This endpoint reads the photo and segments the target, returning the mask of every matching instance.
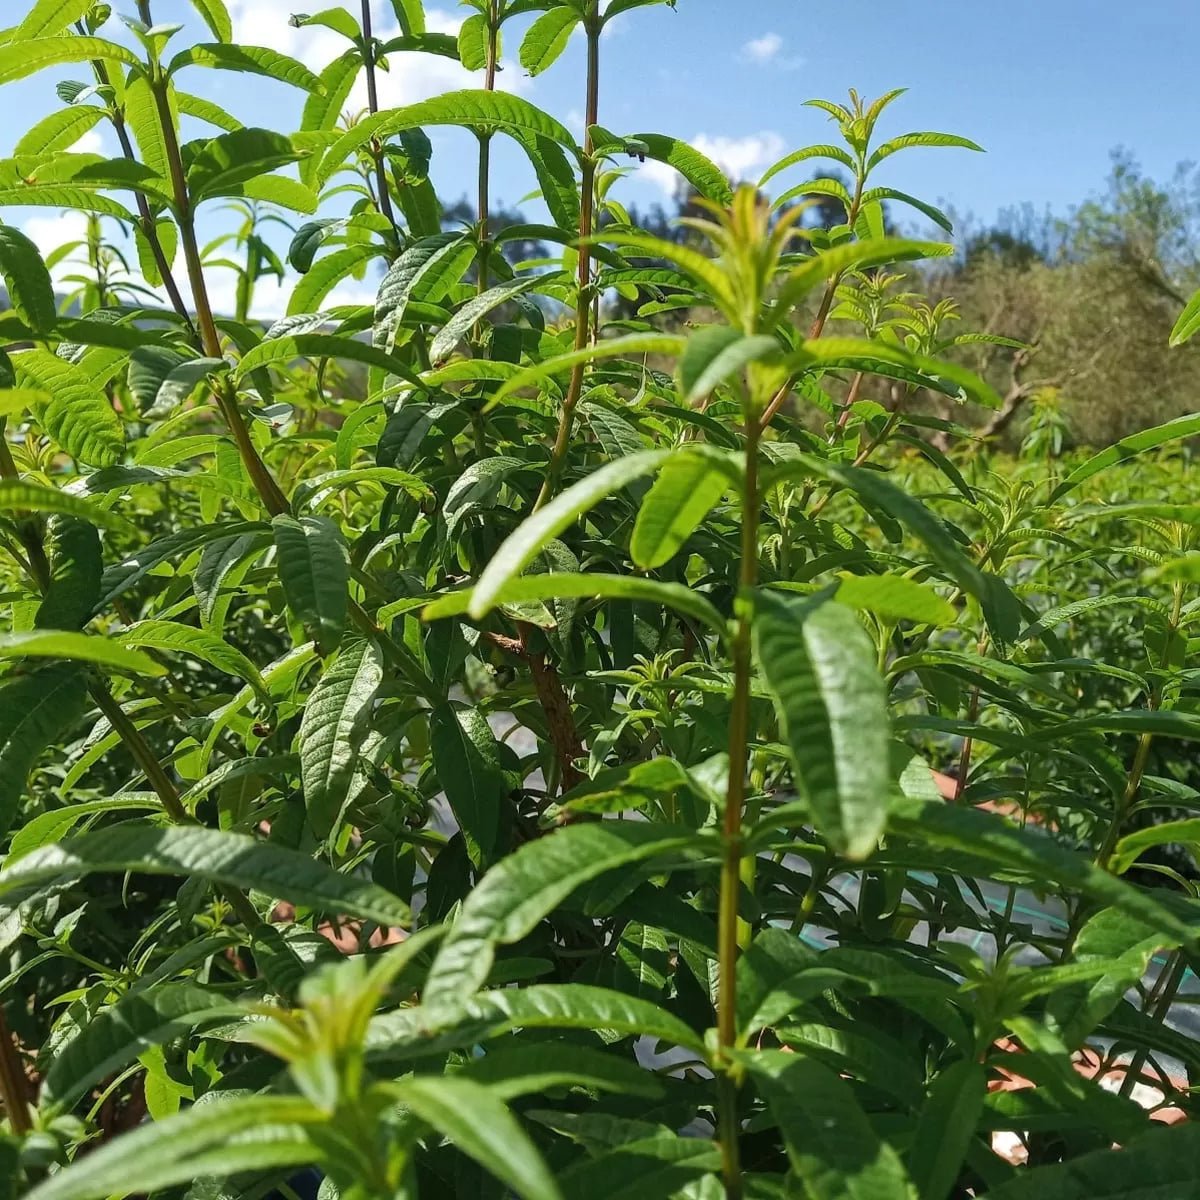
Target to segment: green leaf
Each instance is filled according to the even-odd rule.
[[[551,8],[536,19],[526,33],[519,50],[519,61],[532,77],[549,68],[559,57],[565,49],[573,32],[581,19],[580,14],[567,5]]]
[[[232,22],[223,0],[191,0],[192,4],[218,41],[224,43],[230,43],[233,38],[233,31]]]
[[[72,63],[83,63],[98,60],[122,63],[133,66],[139,65],[137,57],[128,48],[100,38],[69,35],[44,37],[0,46],[0,84],[5,84],[29,75],[46,67]]]
[[[783,738],[789,749],[798,788],[809,804],[817,827],[835,849],[853,859],[865,858],[875,847],[885,827],[890,789],[889,719],[885,687],[876,668],[876,649],[850,609],[821,599],[784,600],[769,591],[756,593],[753,632],[759,667],[773,696]]]
[[[410,300],[418,299],[428,303],[439,303],[461,278],[474,259],[477,248],[470,239],[460,233],[441,233],[413,241],[389,269],[379,287],[374,313],[374,342],[389,352],[393,349]]]
[[[12,34],[12,41],[17,42],[60,34],[75,22],[80,20],[93,8],[94,0],[38,0]]]
[[[730,488],[730,477],[714,463],[710,454],[689,453],[686,448],[674,454],[664,464],[657,480],[642,500],[630,543],[630,554],[635,564],[642,570],[655,569],[669,562]]]
[[[1200,1130],[1192,1123],[1185,1122],[1174,1126],[1153,1128],[1122,1148],[1100,1150],[1074,1158],[1065,1163],[1038,1167],[1020,1172],[1011,1182],[987,1191],[988,1200],[1164,1200],[1191,1195],[1200,1180]]]
[[[428,350],[432,363],[439,364],[450,355],[459,342],[486,314],[515,297],[533,288],[546,286],[548,280],[543,276],[533,276],[510,281],[492,288],[463,305],[437,334]]]
[[[43,628],[29,631],[0,633],[0,659],[43,658],[57,658],[89,663],[110,668],[123,673],[157,676],[165,674],[165,668],[143,653],[126,648],[111,638],[87,635],[79,632]]]
[[[355,48],[346,51],[323,69],[319,76],[320,89],[313,91],[306,100],[300,127],[302,131],[332,131],[336,126],[355,84],[362,66],[361,52]],[[300,168],[301,181],[311,186],[316,185],[322,153],[314,152],[302,161]]]
[[[236,1019],[245,1016],[245,1009],[227,996],[189,984],[169,983],[137,988],[91,1018],[63,1047],[56,1048],[44,1077],[39,1100],[46,1112],[62,1112],[71,1108],[98,1081],[132,1063],[144,1050],[187,1034],[206,1023]]]
[[[1020,829],[1001,818],[979,810],[947,805],[940,801],[913,801],[894,804],[890,813],[888,849],[881,858],[898,852],[909,867],[921,863],[938,870],[968,871],[985,878],[1001,872],[1036,879],[1043,886],[1053,881],[1057,886],[1076,890],[1187,943],[1193,935],[1190,925],[1147,894],[1095,866],[1087,857],[1062,847],[1043,834]]]
[[[505,1101],[534,1093],[564,1088],[579,1087],[655,1098],[663,1094],[663,1087],[656,1077],[636,1063],[612,1054],[591,1049],[584,1045],[555,1040],[549,1042],[521,1043],[496,1046],[466,1065],[460,1075],[474,1082],[486,1084],[491,1092]]]
[[[87,701],[86,677],[75,665],[59,664],[0,683],[0,836],[6,834],[18,812],[29,773],[46,748],[66,735],[83,714]]]
[[[1169,345],[1173,347],[1181,345],[1187,341],[1200,330],[1200,291],[1196,292],[1182,311],[1170,335]]]
[[[1190,818],[1154,824],[1122,837],[1117,843],[1110,865],[1115,874],[1124,874],[1145,851],[1156,846],[1172,844],[1191,845],[1200,844],[1200,819]]]
[[[295,288],[288,304],[288,315],[296,315],[317,312],[331,290],[346,278],[362,268],[365,263],[384,253],[382,247],[372,244],[363,244],[344,247],[326,256],[314,266],[303,268],[306,272]],[[301,269],[294,256],[291,263]]]
[[[727,326],[712,326],[695,333],[689,339],[677,367],[679,387],[685,405],[695,405],[732,377],[737,376],[753,363],[776,360],[782,357],[780,345],[776,339],[765,335],[747,336]]]
[[[496,739],[484,715],[476,708],[456,709],[447,703],[436,707],[430,715],[430,745],[433,767],[459,826],[467,840],[470,857],[477,867],[492,859],[499,830],[501,808],[505,801],[508,787],[500,762]]]
[[[392,0],[392,6],[403,35],[411,37],[423,35],[426,31],[426,23],[423,7],[422,0]]]
[[[282,514],[272,521],[277,552],[279,577],[290,610],[314,639],[323,655],[336,649],[344,632],[348,610],[349,566],[345,541],[337,525],[326,517],[306,517],[298,519]]]
[[[294,162],[301,157],[289,138],[269,130],[245,127],[209,140],[194,150],[187,169],[187,183],[194,202],[198,203],[209,198],[242,194],[243,185],[255,178]]]
[[[51,277],[35,244],[25,235],[11,225],[0,225],[0,273],[6,285],[11,306],[36,334],[45,335],[52,331],[57,321],[57,311]]]
[[[641,822],[604,821],[599,823],[566,827],[524,846],[492,867],[468,896],[450,934],[440,948],[422,994],[427,1005],[459,1003],[482,985],[491,968],[497,946],[518,942],[580,885],[607,871],[696,845],[696,835],[687,830]]]
[[[283,82],[309,92],[321,91],[321,81],[303,64],[270,48],[220,43],[196,44],[178,54],[170,61],[167,71],[172,77],[184,67],[193,65],[258,75]]]
[[[257,668],[244,653],[213,632],[166,620],[143,620],[116,635],[125,646],[143,646],[194,657],[227,674],[235,676],[250,684],[261,695],[266,695],[266,686]]]
[[[457,37],[458,56],[464,68],[469,71],[482,70],[487,64],[489,38],[488,19],[480,12],[466,18],[459,29]]]
[[[124,451],[125,435],[121,419],[110,405],[101,385],[80,366],[75,365],[47,350],[31,349],[15,355],[13,361],[23,374],[52,397],[38,415],[46,431],[66,453],[82,462],[101,467],[116,465]]]
[[[65,108],[54,113],[35,124],[17,143],[14,149],[14,157],[36,156],[69,149],[104,117],[104,110],[97,105],[82,105]]]
[[[712,1197],[720,1194],[720,1188],[715,1192],[700,1192],[686,1186],[720,1169],[720,1150],[709,1138],[670,1136],[636,1138],[605,1153],[573,1163],[561,1176],[561,1181],[571,1200],[642,1200],[649,1197]]]
[[[206,1176],[226,1177],[237,1172],[296,1166],[317,1160],[320,1152],[305,1130],[326,1123],[328,1115],[298,1096],[268,1095],[242,1097],[191,1107],[165,1119],[147,1123],[97,1149],[69,1167],[50,1176],[26,1194],[26,1200],[102,1200],[112,1196],[157,1192],[180,1184],[189,1185]]]
[[[855,162],[846,150],[835,145],[821,144],[803,148],[789,154],[777,162],[762,175],[758,182],[758,186],[761,190],[771,179],[797,163],[813,158],[826,158],[836,161],[851,171],[855,171]]]
[[[490,1089],[462,1077],[413,1076],[389,1085],[388,1089],[409,1111],[448,1139],[460,1150],[513,1190],[524,1200],[562,1200],[562,1194],[535,1146],[504,1104]]]
[[[953,233],[953,224],[947,215],[941,210],[907,193],[888,187],[876,187],[863,193],[861,203],[866,204],[876,203],[885,200],[890,200],[902,203],[918,211],[948,233]]]
[[[878,1137],[856,1099],[852,1087],[831,1070],[810,1058],[778,1051],[759,1051],[739,1053],[738,1059],[762,1091],[781,1132],[790,1163],[812,1200],[917,1200],[917,1194],[895,1149]]]
[[[1075,469],[1055,488],[1050,498],[1053,502],[1102,471],[1112,466],[1129,460],[1148,450],[1172,441],[1182,440],[1200,433],[1200,413],[1193,413],[1139,432],[1123,439],[1088,459]]]
[[[517,576],[504,585],[495,599],[495,605],[517,604],[563,598],[604,598],[640,601],[672,608],[692,618],[722,636],[726,633],[726,621],[719,611],[701,592],[683,585],[631,576],[597,573],[578,574],[563,572]],[[439,598],[424,607],[422,615],[425,620],[432,620],[468,613],[473,592],[468,589]]]
[[[88,521],[66,516],[54,516],[48,524],[45,548],[50,567],[50,578],[33,622],[37,628],[80,630],[91,619],[99,596],[103,566],[100,539],[96,527]]]
[[[381,140],[406,130],[441,125],[471,128],[481,133],[505,132],[525,146],[528,139],[544,138],[574,152],[578,150],[574,138],[560,122],[522,98],[507,93],[482,90],[464,90],[451,92],[401,108],[383,112],[362,120],[331,146],[322,162],[318,178],[323,185],[351,154],[374,139]]]
[[[359,760],[359,750],[369,725],[375,697],[383,679],[383,660],[379,649],[372,641],[358,638],[346,644],[322,675],[308,697],[301,719],[299,745],[302,784],[309,824],[318,838],[325,838],[335,829]]]
[[[929,585],[897,574],[858,576],[842,573],[834,597],[838,603],[855,610],[867,611],[887,621],[909,621],[938,626],[950,626],[956,621],[955,608]]]
[[[523,571],[550,540],[555,538],[600,501],[631,482],[655,471],[671,457],[672,451],[644,451],[610,462],[563,492],[518,527],[499,548],[476,585],[468,611],[473,619],[481,619],[496,605],[498,595],[508,582]]]
[[[514,1028],[529,1029],[551,1028],[580,1029],[625,1036],[648,1036],[704,1054],[704,1039],[679,1018],[653,1002],[603,988],[580,984],[546,984],[450,997],[445,1003],[402,1008],[373,1018],[368,1032],[367,1053],[388,1062],[474,1044],[501,1036]]]
[[[577,365],[636,354],[647,355],[674,355],[680,353],[685,345],[684,339],[673,335],[640,333],[601,341],[594,346],[563,354],[529,367],[509,376],[489,401],[488,408],[494,408],[516,392],[550,377],[568,372]]]
[[[982,1111],[987,1092],[987,1071],[980,1063],[964,1059],[939,1072],[931,1087],[927,1101],[922,1109],[913,1143],[908,1155],[908,1166],[921,1200],[946,1200],[959,1178]]]
[[[128,823],[78,835],[30,853],[0,870],[0,894],[12,905],[46,885],[59,886],[94,873],[136,872],[154,875],[192,876],[243,889],[255,889],[269,896],[343,917],[359,917],[388,926],[406,924],[410,911],[401,899],[374,884],[340,872],[299,852],[246,835],[188,826],[157,828]]]
[[[623,153],[628,146],[629,151],[672,167],[702,196],[718,205],[727,206],[732,202],[733,193],[725,173],[719,166],[686,142],[667,135],[651,133],[640,133],[621,138],[598,126],[594,126],[591,131],[595,150],[612,154]]]
[[[55,513],[76,517],[98,526],[116,529],[128,529],[128,522],[118,514],[99,508],[80,497],[59,489],[23,480],[2,479],[0,483],[0,512],[18,512],[22,511]]]
[[[898,151],[912,147],[927,147],[934,148],[949,147],[962,148],[983,153],[983,148],[969,139],[957,135],[935,132],[914,132],[891,139],[879,146],[871,155],[867,163],[867,171],[873,170],[878,164]]]
[[[240,380],[263,366],[293,363],[298,358],[342,358],[374,366],[417,385],[418,381],[407,364],[382,350],[349,336],[310,333],[300,335],[276,337],[262,342],[244,354],[234,373],[235,379]]]

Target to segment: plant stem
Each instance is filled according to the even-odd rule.
[[[147,200],[141,192],[135,192],[134,197],[142,232],[153,257],[163,285],[173,308],[186,324],[192,338],[196,339],[196,331],[189,311],[180,291],[158,234],[156,225]],[[125,160],[133,162],[139,161],[130,138],[123,113],[114,106],[108,112]],[[101,60],[93,60],[92,66],[95,77],[101,86],[111,86],[111,80],[105,63]]]
[[[760,425],[756,413],[747,415],[739,593],[736,603],[736,626],[732,642],[733,690],[729,731],[729,771],[723,825],[724,852],[721,872],[718,918],[718,964],[717,1042],[720,1053],[736,1044],[736,973],[739,948],[738,902],[741,886],[741,862],[743,855],[743,820],[749,759],[751,666],[752,591],[757,581],[758,545],[758,489],[757,462]],[[740,1200],[742,1193],[738,1144],[737,1083],[724,1062],[719,1093],[719,1133],[726,1200]]]
[[[362,50],[368,97],[368,106],[372,115],[379,112],[377,85],[375,49],[369,0],[361,0],[361,19],[363,39]],[[393,231],[397,230],[389,189],[382,146],[373,140],[371,150],[374,161],[378,193],[377,202],[380,212],[392,227]]]
[[[599,43],[602,26],[596,0],[589,0],[588,15],[584,23],[587,39],[587,93],[581,186],[580,241],[578,260],[575,348],[577,352],[586,349],[590,343],[591,289],[591,251],[589,240],[593,234],[596,168],[591,128],[598,123],[599,71]],[[544,482],[534,508],[535,512],[545,505],[557,491],[570,443],[575,410],[580,400],[586,363],[580,362],[573,369],[560,413],[556,438]]]
[[[2,1007],[0,1007],[0,1097],[13,1132],[19,1135],[27,1134],[32,1127],[29,1111],[29,1104],[24,1072]]]
[[[221,343],[209,299],[195,228],[194,215],[183,169],[181,153],[167,94],[167,78],[159,73],[151,82],[164,139],[175,202],[176,214],[203,351],[208,357],[222,358]],[[288,512],[289,505],[279,486],[259,455],[240,412],[236,391],[228,381],[220,381],[214,391],[218,407],[234,439],[244,466],[265,508],[272,517]]]

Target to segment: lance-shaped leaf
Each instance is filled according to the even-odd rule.
[[[1169,344],[1173,347],[1181,345],[1187,341],[1200,330],[1200,290],[1191,299],[1182,311],[1171,332]]]
[[[231,18],[223,0],[190,0],[193,6],[207,25],[215,37],[221,42],[227,43],[232,41],[233,29]]]
[[[376,644],[363,638],[348,642],[321,676],[304,706],[299,735],[301,777],[309,823],[317,837],[325,838],[335,828],[359,760],[359,752],[383,675],[383,659]]]
[[[269,130],[247,127],[214,138],[195,149],[188,166],[187,181],[192,198],[196,202],[213,197],[241,194],[241,186],[253,179],[296,161],[301,157],[289,138]]]
[[[696,834],[679,828],[640,822],[605,821],[600,823],[567,827],[526,845],[491,868],[468,897],[446,941],[442,944],[426,984],[423,1000],[430,1005],[459,1003],[481,986],[488,976],[497,946],[517,942],[579,886],[608,870],[699,845]]]
[[[0,836],[7,832],[17,813],[29,773],[38,759],[48,746],[65,735],[82,715],[87,703],[86,677],[78,666],[59,664],[0,683]]]
[[[255,46],[217,43],[195,45],[177,54],[171,61],[167,69],[172,77],[185,66],[195,65],[230,71],[254,74],[281,81],[310,92],[319,91],[322,86],[319,79],[303,64],[270,48]]]
[[[571,1200],[637,1200],[651,1196],[716,1196],[720,1190],[701,1190],[700,1185],[706,1176],[713,1182],[713,1174],[720,1169],[721,1156],[719,1147],[709,1138],[679,1136],[672,1134],[633,1138],[609,1151],[575,1162],[562,1175],[560,1181]]]
[[[565,491],[521,524],[500,547],[479,580],[472,597],[469,612],[473,619],[480,619],[494,607],[500,590],[531,563],[541,549],[601,500],[627,484],[656,470],[673,455],[673,451],[646,451],[627,456],[609,463]]]
[[[536,1147],[505,1105],[491,1089],[461,1077],[415,1075],[387,1086],[388,1090],[412,1113],[450,1141],[461,1151],[510,1188],[523,1200],[562,1200],[562,1194]]]
[[[134,990],[92,1018],[61,1048],[56,1048],[45,1073],[39,1100],[45,1111],[58,1112],[67,1110],[100,1079],[131,1064],[144,1050],[186,1034],[205,1023],[231,1020],[246,1015],[243,1007],[226,995],[189,984],[177,983]]]
[[[569,6],[563,5],[549,9],[535,20],[526,33],[519,50],[520,64],[532,75],[536,75],[549,68],[564,51],[574,30],[581,20],[580,14]]]
[[[858,860],[874,850],[885,824],[890,787],[889,722],[885,687],[876,667],[876,651],[852,610],[820,598],[789,600],[762,590],[755,595],[754,640],[759,666],[773,697],[784,741],[790,750],[796,785],[809,803],[817,828],[838,851]]]
[[[128,529],[128,523],[119,515],[100,508],[72,493],[29,481],[0,479],[0,513],[11,513],[20,511],[54,513],[75,517],[99,526],[117,529]]]
[[[444,703],[435,708],[430,718],[430,745],[434,769],[459,826],[467,840],[472,861],[478,866],[491,860],[499,828],[500,811],[507,792],[506,780],[500,764],[498,744],[487,720],[477,708],[458,709]]]
[[[12,33],[12,42],[60,34],[76,21],[81,20],[93,6],[95,0],[38,0]]]
[[[380,285],[375,307],[374,326],[374,343],[390,352],[394,348],[398,331],[405,318],[405,312],[410,299],[436,304],[443,299],[450,288],[460,280],[474,258],[477,248],[470,239],[459,233],[442,233],[419,239],[409,245],[389,269]]]
[[[349,563],[345,540],[337,525],[326,517],[306,517],[298,519],[280,514],[273,522],[279,576],[289,608],[314,639],[323,655],[335,650],[345,629],[349,600]]]
[[[243,679],[262,695],[266,695],[266,686],[257,668],[247,655],[212,631],[197,628],[174,621],[160,620],[147,620],[136,623],[120,634],[115,635],[125,646],[146,647],[192,656],[222,672]]]
[[[739,1054],[739,1059],[766,1098],[771,1115],[778,1124],[790,1162],[812,1200],[917,1200],[913,1184],[893,1146],[879,1138],[855,1097],[851,1086],[827,1067],[810,1058],[778,1051],[762,1051]]]
[[[727,326],[711,326],[691,335],[678,363],[677,374],[679,386],[685,404],[692,405],[707,397],[719,386],[746,369],[751,363],[776,361],[782,357],[782,348],[776,339],[765,335],[747,336]]]
[[[90,620],[100,591],[103,566],[100,539],[96,527],[90,522],[75,517],[56,515],[48,524],[45,548],[50,567],[50,577],[35,618],[35,626],[44,629],[79,630]]]
[[[0,225],[0,273],[6,285],[11,306],[16,313],[21,316],[35,333],[47,334],[55,327],[57,311],[51,277],[35,244],[25,235],[11,225]]]
[[[126,673],[156,676],[166,673],[164,668],[148,656],[136,650],[128,649],[115,640],[102,636],[93,636],[75,631],[40,628],[28,631],[0,633],[0,659],[20,658],[58,658],[94,664]]]
[[[259,368],[274,364],[286,365],[300,358],[341,358],[364,363],[407,380],[415,385],[420,385],[408,364],[378,348],[349,336],[308,333],[298,335],[277,337],[265,340],[244,355],[238,365],[234,376],[240,380]]]
[[[1200,432],[1200,413],[1192,413],[1131,435],[1089,458],[1076,468],[1060,483],[1051,496],[1051,501],[1056,500],[1105,469],[1133,458],[1146,451],[1167,443],[1194,436]]]
[[[728,178],[723,169],[698,150],[681,139],[657,133],[638,133],[622,138],[598,126],[592,126],[593,143],[598,151],[614,155],[624,153],[642,158],[648,158],[673,168],[702,196],[716,204],[727,205],[732,201],[733,193]]]
[[[72,35],[39,37],[20,42],[11,42],[0,47],[0,85],[22,78],[46,67],[71,63],[85,63],[94,60],[118,62],[133,66],[138,65],[138,58],[129,48],[105,39]]]
[[[729,475],[714,458],[714,454],[692,453],[685,449],[671,457],[663,466],[659,476],[642,501],[631,539],[630,552],[636,565],[645,571],[660,567],[673,557],[729,489],[731,481]]]
[[[982,1064],[965,1058],[941,1071],[931,1086],[928,1098],[922,1109],[913,1143],[908,1155],[908,1166],[922,1200],[946,1200],[960,1175],[983,1108],[987,1087],[987,1073]]]
[[[373,1018],[368,1032],[367,1048],[372,1057],[387,1061],[399,1061],[420,1055],[435,1054],[499,1037],[513,1029],[583,1029],[625,1036],[650,1036],[703,1054],[704,1039],[683,1021],[655,1003],[603,988],[580,984],[537,984],[519,989],[501,989],[465,996],[456,996],[441,1004],[428,1004],[395,1010]]]
[[[0,870],[0,896],[12,905],[45,886],[62,886],[91,874],[135,872],[157,875],[195,876],[237,888],[258,890],[269,896],[343,916],[356,916],[390,926],[408,922],[409,907],[399,898],[375,884],[339,872],[299,852],[243,834],[186,826],[155,828],[126,823],[73,837],[30,853]]]
[[[248,1096],[190,1107],[170,1117],[142,1125],[47,1178],[26,1194],[26,1200],[103,1200],[107,1196],[156,1193],[207,1176],[222,1178],[234,1173],[300,1165],[319,1160],[321,1151],[306,1130],[327,1123],[328,1115],[301,1097],[278,1095]]]

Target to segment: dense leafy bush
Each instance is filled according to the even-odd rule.
[[[887,185],[890,156],[913,147],[973,147],[947,133],[883,134],[897,96],[826,103],[833,142],[788,155],[768,176],[829,161],[853,179],[802,182],[771,203],[668,135],[614,133],[598,124],[601,30],[614,17],[658,0],[474,0],[458,41],[426,31],[418,0],[393,0],[402,35],[383,43],[343,7],[305,18],[346,36],[346,52],[318,76],[270,49],[234,45],[222,0],[192,0],[215,40],[190,46],[142,0],[126,37],[102,3],[39,0],[0,41],[0,82],[69,63],[82,77],[0,168],[0,203],[73,207],[94,215],[92,270],[62,313],[37,248],[12,225],[0,225],[0,265],[13,307],[0,317],[0,513],[11,629],[0,636],[0,811],[4,824],[0,1170],[8,1193],[53,1200],[116,1196],[260,1197],[314,1165],[327,1197],[903,1197],[1184,1197],[1200,1186],[1200,1138],[1155,1118],[1192,1111],[1196,1045],[1168,1021],[1194,963],[1199,912],[1190,864],[1200,780],[1183,746],[1200,736],[1190,658],[1199,574],[1182,442],[1200,429],[1191,415],[1067,462],[1053,404],[1038,407],[1022,463],[991,461],[928,398],[997,406],[1002,399],[956,357],[981,344],[1020,354],[1006,337],[958,331],[951,306],[923,302],[910,263],[948,254],[949,246],[884,236],[883,202],[942,215]],[[494,83],[502,25],[536,73],[580,30],[588,49],[585,138]],[[480,72],[481,88],[341,121],[353,81],[411,53],[445,54]],[[635,229],[616,196],[629,158],[670,162],[704,201],[684,243]],[[304,94],[298,134],[251,128],[185,89],[199,69],[271,74]],[[443,227],[425,129],[471,129],[481,152],[478,210],[469,229]],[[213,312],[195,212],[231,198],[245,209],[237,313]],[[489,149],[503,135],[527,155],[548,223],[500,227],[489,220]],[[281,211],[302,214],[288,259],[299,279],[288,316],[268,328],[252,318],[255,281],[274,266],[263,220]],[[163,307],[107,270],[101,221],[133,228],[143,275],[171,301]],[[370,263],[384,268],[375,306],[323,307],[335,284]],[[125,157],[66,153],[83,126],[113,126]],[[802,199],[835,197],[847,222],[814,228]],[[957,777],[947,804],[929,766]]]

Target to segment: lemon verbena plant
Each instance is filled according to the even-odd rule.
[[[1196,521],[1177,450],[1200,426],[1189,416],[1071,460],[1045,405],[1026,462],[1011,465],[974,445],[967,415],[1002,403],[973,355],[1023,351],[1006,337],[958,329],[954,304],[921,299],[922,265],[955,247],[889,233],[902,212],[951,232],[942,212],[888,184],[894,154],[977,145],[954,134],[902,131],[899,95],[812,102],[831,132],[743,185],[671,133],[613,130],[605,114],[604,32],[612,21],[687,21],[662,0],[470,0],[457,37],[428,29],[420,0],[338,5],[292,21],[324,28],[343,50],[317,73],[269,47],[237,44],[223,1],[20,0],[0,36],[0,85],[31,76],[62,101],[0,160],[0,477],[0,950],[0,1194],[45,1199],[298,1196],[315,1169],[322,1197],[652,1200],[1183,1197],[1200,1188],[1200,1139],[1189,1122],[1200,1055],[1178,1018],[1196,966],[1196,875],[1159,850],[1200,843],[1196,773],[1180,746],[1195,738]],[[550,70],[573,37],[582,52],[582,132],[496,84],[506,38],[529,74]],[[680,172],[693,200],[675,238],[633,225],[621,182],[647,158]],[[399,108],[380,107],[378,79],[419,55],[440,55],[475,73],[475,86]],[[523,158],[542,221],[516,224],[493,214],[492,155],[502,138]],[[479,156],[472,216],[451,220],[434,184],[446,126]],[[19,226],[28,205],[87,214],[87,237],[44,257]],[[293,129],[254,126],[254,76],[291,85]],[[246,81],[228,109],[208,98],[207,72]],[[265,280],[289,285],[287,315],[260,319]],[[375,303],[336,304],[336,287],[370,280]],[[97,128],[116,157],[71,149]],[[236,278],[233,300],[218,302],[217,271]]]

